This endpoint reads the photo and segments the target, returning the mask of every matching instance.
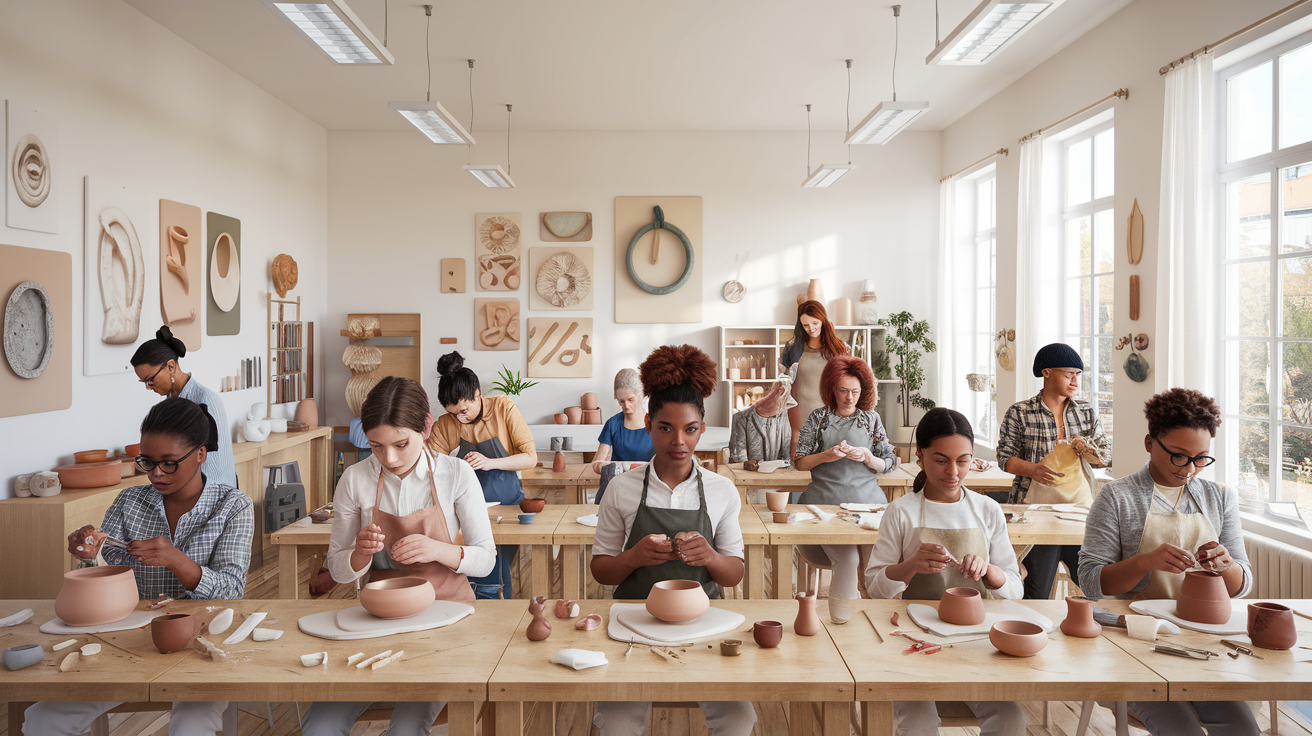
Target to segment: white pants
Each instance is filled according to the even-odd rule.
[[[813,564],[829,566],[832,574],[829,598],[855,600],[860,598],[859,581],[863,571],[858,570],[860,555],[860,545],[804,545],[799,547],[803,557]],[[798,581],[798,591],[802,593],[810,581]]]
[[[603,736],[641,736],[648,728],[652,704],[648,702],[598,702],[593,722]],[[711,736],[750,736],[757,717],[751,701],[699,701],[698,704],[703,710]]]
[[[122,703],[113,701],[44,701],[33,704],[26,710],[23,731],[24,736],[81,736],[87,732],[95,719]],[[168,723],[170,736],[205,736],[219,734],[223,729],[223,718],[228,702],[173,702]]]
[[[1000,701],[966,701],[966,705],[975,715],[979,722],[981,736],[1013,736],[1026,733],[1026,719],[1020,703]],[[935,701],[898,701],[894,704],[895,736],[937,736],[940,721]]]
[[[312,704],[302,720],[301,729],[303,736],[348,736],[357,718],[373,705],[372,701],[359,702],[317,702]],[[396,702],[387,732],[388,736],[426,736],[430,731],[434,722],[447,703],[441,701],[433,702]]]

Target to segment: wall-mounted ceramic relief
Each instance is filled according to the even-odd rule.
[[[519,288],[521,279],[521,248],[522,230],[520,213],[480,213],[476,215],[475,246],[475,268],[478,291],[514,291]]]
[[[3,316],[3,347],[6,359],[0,362],[0,417],[15,416],[68,409],[72,402],[72,256],[67,252],[0,244],[0,302],[6,306]]]
[[[101,342],[114,345],[126,345],[135,343],[138,336],[146,281],[145,264],[141,245],[134,226],[126,213],[115,207],[107,207],[98,213],[99,234],[96,245],[96,275],[104,320],[101,331]]]
[[[533,277],[529,294],[529,309],[548,309],[587,310],[593,309],[594,275],[594,249],[590,247],[556,247],[552,248],[533,248],[529,250],[528,271]]]
[[[58,125],[54,117],[37,111],[14,100],[7,100],[7,116],[6,175],[7,223],[10,227],[57,234],[59,214],[59,190],[54,174],[53,160],[57,155]]]
[[[241,222],[237,219],[208,211],[206,218],[205,254],[209,279],[209,295],[206,300],[206,333],[210,336],[239,334],[241,319],[242,273],[241,242]]]
[[[142,337],[140,325],[159,325],[157,262],[159,251],[147,240],[142,242],[142,226],[149,226],[147,216],[152,204],[127,188],[102,178],[86,176],[84,180],[83,317],[83,374],[89,376],[127,372],[131,370],[130,359]]]
[[[161,316],[164,324],[169,326],[175,336],[183,341],[190,353],[201,348],[203,301],[203,276],[202,265],[205,261],[201,211],[198,207],[161,198],[159,202]]]
[[[540,240],[544,242],[562,241],[569,242],[585,242],[591,240],[593,231],[592,222],[592,212],[543,212],[540,217]]]
[[[54,317],[49,294],[39,282],[29,280],[19,284],[10,295],[4,313],[4,352],[11,368],[21,377],[31,379],[41,376],[49,364],[54,346]]]
[[[531,318],[527,319],[528,333],[527,347],[528,351],[527,376],[545,378],[556,377],[571,378],[588,377],[592,376],[593,350],[593,320],[589,318]]]
[[[520,334],[521,324],[519,300],[514,298],[503,299],[491,298],[475,299],[474,349],[479,350],[517,350],[520,346]]]
[[[440,262],[441,275],[440,280],[441,292],[445,294],[458,293],[466,293],[466,282],[465,259],[461,258],[442,258]]]
[[[275,257],[271,265],[270,274],[274,289],[280,298],[285,298],[288,292],[294,289],[298,283],[299,270],[297,262],[289,255],[284,253]]]

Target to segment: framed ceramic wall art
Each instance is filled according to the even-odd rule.
[[[537,378],[586,378],[592,376],[593,355],[593,318],[552,317],[548,318],[529,318],[527,322],[528,332],[527,346],[528,354],[526,369],[527,376]]]
[[[529,249],[528,268],[526,272],[529,277],[529,308],[536,310],[591,310],[594,305],[594,249],[590,247],[541,247]]]
[[[129,361],[139,343],[152,336],[160,323],[158,309],[157,250],[151,246],[151,235],[142,226],[148,226],[150,205],[128,188],[104,179],[88,176],[84,178],[83,329],[83,374],[89,376],[132,371]]]
[[[515,291],[519,289],[521,278],[522,226],[520,213],[480,213],[476,215],[475,240],[475,272],[478,291]]]
[[[545,242],[586,242],[591,240],[593,232],[592,219],[592,212],[542,212],[539,217],[540,241]]]
[[[5,267],[0,270],[0,303],[4,304],[3,364],[0,368],[0,417],[24,415],[71,408],[72,394],[72,256],[65,252],[0,245],[0,261]]]
[[[201,228],[201,211],[199,207],[162,199],[159,202],[159,251],[160,303],[162,322],[170,327],[174,335],[183,341],[190,353],[201,348],[204,282],[202,264],[205,258],[204,238]]]
[[[58,156],[58,124],[54,117],[31,108],[15,100],[6,100],[7,134],[4,172],[7,209],[6,223],[10,227],[56,234],[58,229],[60,187],[56,183],[54,165]],[[60,168],[61,177],[66,173]]]
[[[440,280],[441,292],[445,294],[466,293],[466,282],[465,259],[461,258],[442,258],[440,262],[441,275]]]
[[[206,268],[209,276],[206,303],[206,334],[213,336],[240,334],[242,281],[241,264],[241,225],[240,220],[209,211],[206,215],[206,248],[204,252]]]
[[[473,301],[475,305],[474,330],[474,350],[496,350],[501,351],[516,350],[520,347],[521,329],[520,304],[517,298],[478,298]]]
[[[702,197],[615,197],[615,322],[620,323],[643,324],[666,323],[697,323],[702,321],[703,268],[702,245],[703,203]],[[678,229],[656,228],[655,207],[661,207],[661,221]],[[631,259],[633,267],[632,275],[628,267]],[[686,245],[678,233],[687,238]]]

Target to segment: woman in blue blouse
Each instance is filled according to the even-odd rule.
[[[599,474],[604,465],[609,461],[630,462],[649,462],[654,454],[654,449],[645,425],[646,412],[644,408],[641,384],[638,372],[630,367],[617,372],[614,381],[614,397],[621,407],[621,412],[610,417],[604,425],[599,438],[599,448],[594,457],[594,468]]]

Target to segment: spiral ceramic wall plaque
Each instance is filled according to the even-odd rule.
[[[475,236],[475,271],[477,291],[517,291],[521,282],[522,226],[520,213],[480,213],[476,215]]]
[[[521,331],[520,305],[519,300],[515,298],[479,298],[474,300],[475,307],[474,346],[475,350],[516,350],[520,347]]]
[[[544,242],[585,242],[591,240],[593,232],[592,219],[592,212],[545,212],[540,214],[540,240]]]
[[[574,378],[591,377],[594,351],[593,322],[592,318],[554,317],[552,318],[528,318],[526,374],[530,377],[553,378]]]
[[[131,190],[100,177],[84,177],[83,330],[83,373],[87,376],[129,372],[130,359],[140,341],[144,340],[143,323],[148,334],[158,327],[157,249],[152,246],[147,214],[152,208],[150,202],[139,199]]]
[[[212,212],[206,213],[205,260],[209,286],[206,300],[206,334],[213,336],[239,334],[241,319],[242,274],[241,243],[241,223],[238,219]]]
[[[594,305],[595,278],[594,269],[594,248],[580,247],[529,248],[528,268],[529,282],[529,308],[536,310],[591,310]]]
[[[205,259],[204,240],[200,207],[162,199],[159,202],[159,258],[160,298],[162,322],[170,328],[175,336],[183,341],[190,353],[199,350],[201,345],[204,303],[202,298],[205,290],[202,267]]]
[[[637,324],[670,323],[696,323],[702,321],[702,306],[704,257],[702,246],[703,202],[701,197],[615,197],[614,279],[616,323]],[[650,293],[633,280],[628,269],[629,245],[641,228],[653,225],[654,209],[661,207],[664,221],[676,225],[687,238],[693,254],[693,265],[686,280],[675,291],[665,294]],[[647,286],[664,287],[677,283],[683,276],[687,264],[684,243],[670,231],[662,231],[658,253],[650,229],[636,244],[633,260],[635,273]]]
[[[7,225],[11,227],[57,234],[59,213],[59,193],[62,188],[57,186],[55,160],[58,155],[58,126],[55,117],[37,111],[15,100],[7,100],[7,137],[4,173],[7,205]]]
[[[72,386],[71,336],[73,331],[72,304],[72,256],[65,252],[0,245],[0,298],[5,304],[2,329],[5,360],[0,363],[0,416],[14,416],[66,409],[71,406]]]

